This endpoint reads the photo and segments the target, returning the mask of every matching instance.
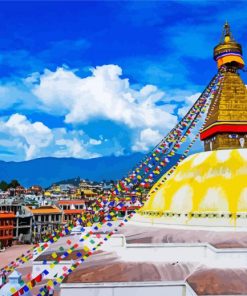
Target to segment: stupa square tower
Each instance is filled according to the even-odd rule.
[[[244,62],[242,56],[242,47],[233,38],[231,33],[229,23],[225,24],[221,42],[214,49],[214,59],[216,60],[219,71],[225,71],[224,78],[219,94],[212,100],[209,110],[209,115],[206,121],[205,127],[201,133],[201,138],[204,142],[205,151],[225,149],[242,148],[247,148],[247,92],[246,87],[239,75],[238,70],[244,67]]]

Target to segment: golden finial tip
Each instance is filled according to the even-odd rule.
[[[233,37],[230,28],[228,21],[226,21],[223,27],[222,37],[220,42],[214,49],[214,58],[217,62],[218,68],[219,68],[224,64],[235,62],[237,63],[239,68],[243,68],[244,64],[244,62],[242,56],[242,49],[241,45],[236,42]]]
[[[227,20],[224,26],[224,35],[227,36],[231,36],[230,27],[229,22],[228,24]]]

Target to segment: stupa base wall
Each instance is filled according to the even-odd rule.
[[[247,218],[230,218],[226,216],[225,218],[213,217],[188,218],[188,216],[182,215],[179,217],[174,216],[172,217],[166,217],[162,216],[157,217],[155,214],[151,216],[152,215],[143,215],[137,214],[132,218],[130,223],[139,225],[142,224],[146,226],[153,226],[175,228],[185,228],[210,230],[227,231],[247,231]]]
[[[178,296],[184,295],[189,296],[193,296],[198,294],[194,293],[190,287],[186,287],[186,283],[181,281],[173,282],[164,282],[163,281],[150,283],[146,282],[132,283],[96,283],[86,284],[82,283],[68,284],[61,284],[61,296],[66,296],[75,295],[81,296],[82,294],[86,296],[92,296],[96,295],[103,296],[113,296],[111,295],[120,296],[128,295],[143,296],[149,296],[150,294],[154,294],[157,296],[169,295]]]

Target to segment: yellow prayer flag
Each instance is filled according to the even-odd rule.
[[[51,256],[55,259],[56,257],[57,259],[57,255],[56,252],[53,252]]]
[[[61,283],[63,279],[59,278],[58,278],[55,280],[59,283]]]
[[[32,285],[31,282],[28,282],[27,285],[30,290],[32,289]]]
[[[47,285],[47,286],[52,287],[53,287],[53,281],[52,280],[48,280]]]
[[[85,245],[83,248],[84,251],[88,252],[90,249]]]

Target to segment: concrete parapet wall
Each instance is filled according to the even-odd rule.
[[[148,296],[152,295],[159,296],[169,295],[176,296],[195,296],[192,293],[188,294],[186,291],[186,286],[184,282],[150,282],[152,283],[144,282],[133,282],[129,283],[99,283],[85,284],[81,283],[71,284],[61,284],[61,296],[82,296],[80,295],[89,296],[124,296],[128,295],[139,296]]]

